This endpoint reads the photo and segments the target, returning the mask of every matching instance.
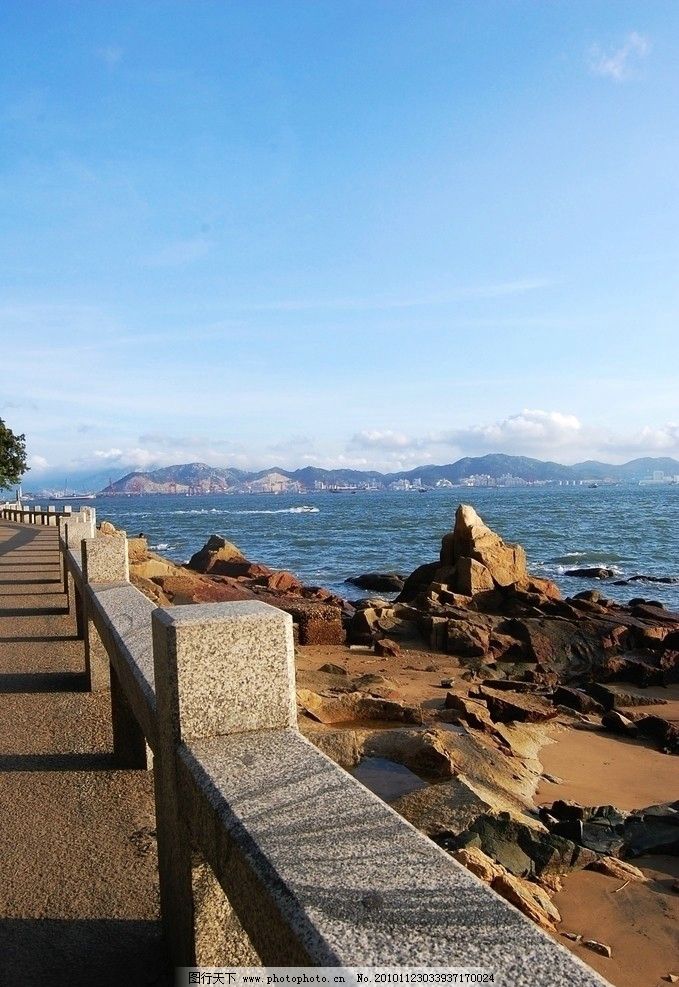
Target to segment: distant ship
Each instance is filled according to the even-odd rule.
[[[53,499],[58,500],[78,501],[87,500],[94,500],[97,495],[92,492],[85,492],[79,493],[74,491],[68,492],[67,481],[64,482],[64,491],[56,491],[50,495]]]

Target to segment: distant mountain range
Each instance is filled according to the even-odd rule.
[[[590,460],[570,466],[523,457],[500,454],[490,454],[480,457],[466,457],[448,465],[425,465],[406,471],[384,474],[379,472],[344,469],[329,470],[311,467],[290,471],[278,467],[256,472],[249,472],[233,468],[212,467],[201,463],[174,465],[146,472],[138,471],[129,473],[104,488],[102,494],[139,494],[307,491],[326,488],[388,488],[392,485],[433,487],[437,485],[459,484],[474,477],[480,485],[485,477],[496,483],[511,485],[515,483],[602,482],[636,482],[650,478],[655,473],[679,477],[679,461],[669,458],[640,458],[619,466]]]

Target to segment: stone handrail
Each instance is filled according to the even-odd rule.
[[[126,537],[96,534],[92,509],[59,521],[65,581],[85,644],[88,688],[111,690],[114,755],[120,767],[146,769],[153,754],[162,921],[174,965],[379,966],[467,966],[494,971],[496,984],[601,985],[604,981],[307,741],[297,729],[291,616],[259,601],[157,608],[129,583]]]
[[[42,509],[38,504],[31,507],[26,507],[17,502],[12,503],[7,502],[0,505],[0,519],[20,523],[45,525],[50,526],[57,526],[59,519],[73,516],[71,506],[65,504],[60,512],[54,505],[49,505],[46,509]]]

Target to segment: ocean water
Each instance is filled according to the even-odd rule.
[[[486,522],[507,540],[524,545],[532,573],[555,580],[566,595],[588,588],[600,588],[609,597],[623,600],[642,596],[679,609],[679,585],[645,584],[617,587],[607,582],[564,576],[565,569],[598,565],[613,568],[621,578],[638,574],[679,577],[679,486],[623,486],[581,487],[475,488],[413,492],[316,494],[98,497],[95,503],[98,520],[110,520],[133,536],[143,531],[155,551],[176,561],[185,561],[214,533],[233,541],[250,560],[293,571],[308,584],[323,585],[352,599],[362,594],[343,582],[349,576],[373,570],[411,572],[417,565],[437,559],[441,536],[452,527],[456,507],[462,501],[473,505]]]

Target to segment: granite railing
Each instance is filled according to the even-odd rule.
[[[167,946],[175,966],[208,965],[473,967],[494,972],[494,984],[601,985],[604,981],[318,750],[297,730],[292,621],[288,614],[257,601],[157,608],[130,583],[125,535],[97,535],[92,508],[61,520],[59,537],[69,598],[85,641],[87,684],[91,690],[110,689],[115,763],[123,768],[154,769],[161,911]]]
[[[7,503],[0,505],[0,519],[21,523],[53,526],[57,526],[59,518],[72,516],[72,508],[66,504],[59,512],[54,505],[50,505],[44,510],[38,504],[30,507],[23,506],[19,503]]]

